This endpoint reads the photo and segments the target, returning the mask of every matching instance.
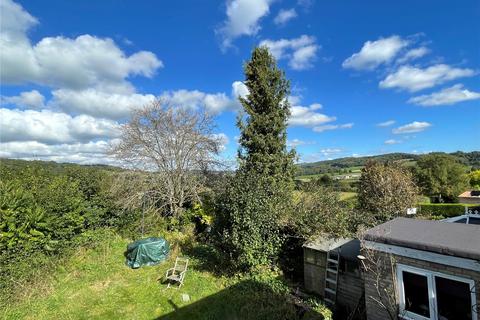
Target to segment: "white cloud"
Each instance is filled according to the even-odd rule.
[[[478,92],[469,91],[468,89],[464,89],[462,84],[457,84],[451,87],[447,88],[440,91],[425,95],[416,96],[408,100],[409,103],[415,104],[423,106],[428,106],[451,105],[464,101],[480,99],[480,93]]]
[[[423,131],[432,126],[432,124],[425,122],[414,121],[414,122],[399,127],[392,130],[393,134],[399,134],[414,133]]]
[[[313,131],[320,133],[325,131],[341,129],[348,129],[352,128],[354,124],[352,123],[349,123],[345,124],[340,124],[342,125],[337,124],[333,124],[327,125],[317,126],[313,128]]]
[[[384,144],[389,145],[393,145],[402,143],[402,141],[393,139],[389,139],[385,141]]]
[[[59,108],[67,112],[78,114],[87,114],[96,117],[115,119],[121,119],[129,116],[132,110],[142,107],[153,101],[155,96],[148,94],[144,95],[135,93],[128,94],[114,93],[108,93],[91,88],[89,89],[77,91],[68,89],[61,89],[52,91],[52,99],[50,102],[51,107]]]
[[[27,36],[27,31],[38,21],[19,5],[9,0],[3,0],[1,4],[2,27],[0,31],[0,76],[2,83],[11,84],[33,83],[55,87],[61,87],[79,90],[94,86],[110,92],[126,91],[133,92],[133,87],[125,78],[137,75],[152,77],[157,69],[163,66],[162,62],[151,52],[141,51],[128,56],[110,38],[99,38],[86,34],[73,39],[60,36],[56,37],[45,37],[35,44],[31,43]]]
[[[9,41],[21,38],[25,36],[26,31],[35,25],[38,24],[38,20],[27,12],[18,4],[10,0],[2,0],[0,3],[0,27],[2,35]]]
[[[13,110],[2,108],[0,111],[0,142],[36,141],[47,144],[81,142],[86,142],[98,138],[113,138],[119,135],[118,124],[114,121],[103,119],[97,119],[90,116],[84,115],[73,117],[64,113],[53,112],[48,110],[37,111],[31,110]]]
[[[274,23],[278,25],[284,25],[289,21],[297,17],[297,14],[294,8],[290,8],[292,9],[284,10],[286,9],[281,9],[277,15],[274,19]]]
[[[36,90],[32,90],[30,91],[22,92],[17,96],[1,96],[1,104],[9,104],[17,106],[23,108],[44,108],[45,97]]]
[[[232,83],[232,95],[235,100],[237,100],[239,96],[240,97],[244,98],[249,94],[249,90],[248,89],[244,83],[240,81],[236,81]]]
[[[339,148],[325,148],[320,150],[320,153],[326,157],[329,157],[333,155],[338,154],[343,152],[343,149]]]
[[[295,148],[299,146],[306,145],[311,145],[316,143],[313,141],[305,141],[300,139],[294,138],[296,139],[288,140],[287,141],[287,146],[291,148]]]
[[[387,127],[392,125],[395,124],[396,121],[394,120],[388,120],[377,124],[378,127]]]
[[[432,87],[443,83],[452,80],[463,77],[469,77],[475,75],[475,72],[471,69],[464,69],[451,67],[445,64],[437,64],[423,69],[411,66],[402,66],[395,72],[390,74],[383,80],[379,84],[380,88],[395,88],[404,89],[413,92]]]
[[[213,93],[215,94],[206,93],[196,90],[191,91],[181,89],[183,90],[168,91],[161,94],[159,98],[169,104],[175,106],[180,106],[195,109],[203,107],[209,112],[213,114],[218,114],[227,110],[236,110],[239,106],[238,100],[229,96],[224,93]],[[238,87],[234,87],[233,91],[238,90]]]
[[[233,40],[244,35],[248,36],[255,35],[260,29],[259,20],[269,13],[269,7],[272,0],[231,0],[227,2],[226,13],[227,17],[222,26],[216,30],[223,38],[222,47],[224,49],[231,47]]]
[[[394,35],[387,38],[381,38],[375,41],[369,41],[365,42],[361,50],[345,60],[342,65],[345,68],[349,68],[357,70],[372,70],[382,64],[388,63],[392,61],[402,49],[406,47],[409,43],[407,40],[405,40],[398,36]]]
[[[316,42],[315,37],[311,36],[303,35],[299,37],[291,39],[281,39],[276,41],[267,39],[260,42],[260,45],[268,47],[271,53],[275,56],[277,60],[288,59],[290,67],[295,70],[302,70],[310,68],[313,66],[313,62],[316,58],[316,54],[320,47]]]
[[[422,57],[429,53],[431,51],[426,47],[418,47],[420,48],[415,48],[410,50],[404,54],[401,58],[397,59],[397,61],[396,62],[400,64],[409,61],[417,59]]]
[[[289,119],[289,125],[294,126],[300,126],[311,127],[337,120],[335,117],[331,117],[321,113],[316,112],[323,107],[319,104],[312,104],[307,107],[298,105],[290,107],[291,115]]]
[[[16,158],[28,160],[39,160],[63,162],[73,162],[83,164],[101,164],[120,165],[115,159],[105,156],[109,146],[109,141],[100,140],[94,142],[82,143],[64,144],[50,145],[34,141],[10,142],[0,143],[0,157],[11,158]]]
[[[212,134],[213,137],[219,142],[220,146],[220,151],[225,151],[230,141],[228,137],[225,133],[220,133],[216,134]]]

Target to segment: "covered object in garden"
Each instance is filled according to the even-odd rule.
[[[141,239],[129,244],[127,247],[126,257],[127,259],[126,263],[129,267],[134,268],[138,268],[142,266],[149,265],[154,265],[159,263],[165,260],[168,256],[170,249],[169,243],[163,238],[150,237],[152,238]]]

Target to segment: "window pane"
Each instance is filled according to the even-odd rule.
[[[405,294],[405,309],[410,312],[430,318],[429,302],[428,291],[428,282],[427,277],[409,272],[403,271],[403,282]]]
[[[437,297],[437,306],[440,317],[438,318],[448,320],[452,319],[459,320],[471,320],[472,316],[471,293],[469,284],[436,276],[435,281]]]

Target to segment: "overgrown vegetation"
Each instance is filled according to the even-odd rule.
[[[417,201],[418,189],[414,181],[413,175],[408,170],[393,163],[368,162],[362,172],[359,185],[358,204],[358,209],[365,214],[363,216],[368,224],[376,224],[385,222],[399,216],[406,215],[407,209],[414,207]]]

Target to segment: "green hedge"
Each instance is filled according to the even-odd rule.
[[[465,207],[474,207],[479,205],[469,204],[460,204],[456,203],[450,204],[442,204],[420,203],[418,204],[420,211],[419,213],[423,216],[442,216],[447,218],[462,215],[465,213]]]

